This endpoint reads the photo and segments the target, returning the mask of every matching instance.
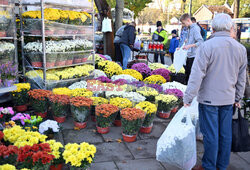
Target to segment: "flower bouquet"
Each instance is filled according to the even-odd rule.
[[[143,110],[134,108],[127,108],[122,110],[121,109],[122,125],[122,130],[123,140],[126,142],[133,142],[136,140],[137,134],[140,128],[141,127],[145,117],[145,113]]]
[[[137,93],[138,93],[144,96],[145,98],[146,96],[146,101],[148,101],[154,103],[155,101],[155,97],[159,95],[159,93],[156,89],[149,87],[144,87],[146,86],[142,87],[141,87],[137,89]]]
[[[3,64],[0,66],[0,70],[2,83],[4,87],[9,87],[13,86],[16,80],[17,70],[17,66],[12,64],[10,62],[7,64]]]
[[[65,121],[67,113],[69,112],[69,105],[70,101],[69,103],[70,97],[67,95],[58,95],[54,94],[54,95],[49,96],[49,98],[51,105],[51,109],[53,116],[54,119],[59,123],[63,123]]]
[[[115,119],[119,110],[120,109],[116,106],[109,104],[103,104],[96,107],[96,111],[97,129],[98,133],[105,134],[109,132],[109,127],[110,125]]]
[[[30,101],[32,108],[36,114],[44,118],[46,117],[48,108],[49,106],[49,102],[48,97],[52,95],[52,92],[47,90],[39,89],[33,89],[35,90],[31,90],[28,92],[30,99]]]
[[[156,101],[158,105],[158,116],[161,118],[169,118],[171,113],[171,110],[175,107],[178,100],[178,98],[173,95],[167,95],[161,94],[157,96],[156,97]]]
[[[91,164],[92,163],[95,156],[96,151],[96,147],[87,143],[84,142],[80,144],[72,143],[70,143],[65,146],[65,149],[63,153],[63,157],[67,165],[68,163],[72,168],[76,168],[79,167],[82,169],[87,169]]]
[[[29,114],[22,113],[18,113],[10,119],[13,121],[15,121],[16,124],[22,126],[20,125],[24,126],[25,125],[25,121],[26,119],[30,120],[31,118]]]
[[[94,100],[83,97],[75,97],[70,99],[71,111],[73,115],[74,121],[75,126],[81,129],[86,127],[87,125],[87,121],[90,111],[90,107],[93,103],[93,101]]]
[[[141,102],[134,107],[142,110],[146,113],[146,116],[144,120],[141,129],[140,127],[140,132],[143,133],[150,133],[152,129],[153,125],[153,121],[155,117],[157,110],[157,109],[156,105],[151,103],[147,101],[143,102]]]
[[[170,112],[175,113],[178,111],[179,106],[181,106],[183,102],[183,92],[181,90],[177,89],[168,89],[163,93],[176,96],[178,99],[177,104],[176,102],[176,107]]]
[[[122,70],[121,74],[125,75],[129,75],[133,77],[139,81],[142,81],[143,79],[143,77],[141,73],[133,69],[125,69],[127,70]]]
[[[110,99],[110,104],[117,106],[120,110],[125,108],[129,108],[132,107],[132,103],[129,99],[118,97]],[[121,122],[120,111],[117,115],[117,116],[114,122],[115,126],[119,126],[117,127],[121,126]]]
[[[43,122],[39,125],[39,131],[41,134],[45,134],[47,135],[49,139],[53,139],[55,133],[58,133],[60,128],[59,127],[58,122],[51,120],[47,120]]]
[[[28,83],[17,83],[19,84],[15,84],[13,85],[17,86],[17,90],[13,91],[12,92],[12,98],[15,105],[16,110],[19,112],[23,112],[27,110],[27,104],[29,100],[29,97],[28,92],[30,89],[30,84]]]
[[[13,108],[12,107],[8,107],[6,108],[0,107],[0,122],[8,122],[14,114]]]
[[[183,66],[181,69],[177,74],[173,64],[167,68],[171,73],[170,76],[171,74],[171,81],[174,81],[179,82],[183,84],[185,84],[186,81],[185,70]]]
[[[168,70],[164,68],[159,68],[161,69],[157,69],[151,72],[151,75],[160,75],[166,79],[166,81],[170,81],[170,73],[172,73]]]
[[[91,111],[90,115],[91,113],[91,118],[93,122],[96,122],[95,111],[96,106],[104,104],[108,104],[109,102],[110,101],[106,99],[101,97],[91,97],[91,98],[93,101],[93,105],[91,106],[91,110],[89,111]]]
[[[52,151],[52,156],[53,154],[54,158],[50,167],[50,170],[61,170],[63,165],[64,161],[62,154],[64,146],[63,148],[63,145],[59,142],[54,141],[56,140],[49,140],[45,142],[49,144]]]
[[[144,79],[150,75],[151,71],[152,70],[148,67],[149,66],[144,63],[139,63],[135,64],[130,68],[133,69],[141,73]]]
[[[159,75],[152,75],[148,77],[143,80],[146,84],[157,84],[162,85],[160,84],[166,83],[166,80],[163,76]]]

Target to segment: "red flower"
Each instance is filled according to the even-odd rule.
[[[0,141],[3,139],[4,135],[4,134],[1,130],[0,132]]]

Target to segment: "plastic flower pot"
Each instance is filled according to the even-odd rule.
[[[64,35],[65,33],[65,29],[60,29],[56,31],[55,34],[58,35]]]
[[[46,62],[46,67],[49,68],[54,67],[55,66],[55,62]]]
[[[50,166],[50,170],[61,170],[63,166],[63,164],[59,164],[57,165],[52,165]]]
[[[158,112],[157,116],[158,114],[158,117],[165,119],[169,118],[171,114],[171,111],[167,112]]]
[[[66,118],[66,116],[59,117],[55,116],[53,116],[54,120],[58,122],[58,123],[62,123],[65,122]]]
[[[0,37],[6,37],[6,31],[0,31]]]
[[[41,30],[32,30],[31,33],[33,35],[41,35]]]
[[[101,134],[107,134],[110,130],[110,128],[108,127],[100,127],[96,126],[97,128],[97,132]]]
[[[73,64],[74,63],[75,64],[82,63],[82,59],[80,58],[74,58]]]
[[[140,133],[144,133],[148,134],[151,133],[153,125],[152,125],[148,127],[143,127],[143,125],[140,129]]]
[[[177,112],[179,107],[177,106],[171,110],[171,113],[176,113]]]
[[[87,122],[82,122],[84,123],[74,121],[75,128],[76,127],[80,128],[78,129],[82,129],[86,128],[87,124]]]
[[[121,127],[122,123],[121,124],[121,120],[115,120],[114,123],[115,126],[120,127]]]
[[[67,60],[65,63],[66,67],[68,65],[72,65],[73,63],[73,59],[71,60]]]
[[[96,117],[93,115],[91,115],[91,120],[94,122],[96,122]]]
[[[37,116],[41,116],[42,118],[46,118],[47,116],[47,112],[43,112],[45,113],[36,113]]]
[[[88,58],[82,58],[82,63],[86,62]]]
[[[53,35],[54,34],[54,30],[45,30],[45,35]]]
[[[9,4],[8,0],[2,0],[1,3],[3,5],[8,5]]]
[[[32,66],[35,67],[42,67],[43,63],[42,65],[42,62],[31,62]]]
[[[122,132],[123,139],[124,141],[129,143],[137,141],[136,140],[137,135],[127,135],[123,133]]]
[[[15,106],[16,111],[19,112],[23,112],[27,111],[27,105],[21,105],[19,106]]]
[[[65,66],[66,65],[66,61],[56,61],[55,65],[58,66]]]
[[[83,29],[79,30],[78,29],[77,34],[85,34],[85,30]]]

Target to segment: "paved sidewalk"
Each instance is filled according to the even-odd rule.
[[[110,132],[104,135],[98,134],[96,131],[95,123],[90,120],[88,122],[87,128],[79,131],[74,130],[72,118],[68,118],[66,122],[62,124],[63,128],[62,133],[60,133],[55,137],[60,141],[65,144],[72,142],[88,142],[95,145],[97,147],[97,151],[95,159],[95,163],[91,166],[90,170],[165,170],[163,169],[172,170],[178,170],[179,168],[174,167],[170,165],[156,161],[155,156],[157,140],[161,135],[167,126],[170,120],[164,120],[156,118],[154,122],[154,126],[151,134],[139,134],[137,141],[133,143],[128,143],[122,142],[118,139],[122,139],[121,128],[117,127],[111,127]],[[250,152],[245,153],[238,153],[236,154],[232,153],[231,158],[231,162],[228,170],[250,170]],[[203,146],[201,142],[197,142],[197,147],[198,163],[201,163],[201,160],[203,152]],[[65,170],[70,168],[64,167]]]

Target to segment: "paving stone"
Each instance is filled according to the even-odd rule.
[[[118,170],[118,169],[115,164],[114,162],[102,162],[98,163],[95,163],[91,165],[90,170]]]
[[[95,157],[95,161],[96,163],[101,162],[117,161],[122,160],[130,160],[134,158],[127,148],[124,143],[112,142],[110,143],[100,143],[95,145],[97,148],[97,152]]]
[[[118,166],[119,170],[163,170],[165,169],[159,162],[154,159],[138,159],[140,160],[136,160],[122,161],[116,162],[117,166]]]
[[[152,130],[153,131],[149,134],[147,134],[139,133],[140,138],[143,139],[147,139],[156,138],[158,139],[162,134],[165,130],[167,126],[163,123],[158,122],[154,122]]]
[[[117,127],[113,126],[114,127],[110,127],[110,132],[107,134],[102,134],[103,137],[105,141],[116,141],[118,139],[122,139],[122,132],[121,127]]]
[[[87,129],[82,129],[78,131],[79,130],[68,130],[70,129],[63,130],[63,132],[64,140],[65,144],[70,143],[79,143],[83,142],[94,143],[98,143],[103,142],[102,136],[98,134],[95,129],[89,129],[85,128]]]
[[[250,168],[250,164],[249,164],[244,160],[236,154],[235,153],[231,153],[230,164],[228,168],[226,169],[231,170],[249,170]]]
[[[250,164],[250,152],[238,152],[237,155],[239,155],[239,156]]]
[[[74,127],[73,118],[71,117],[67,117],[64,123],[61,123],[62,128],[63,130],[68,129],[74,129]]]
[[[156,156],[156,151],[157,139],[149,139],[145,140],[139,140],[135,142],[131,143],[125,143],[135,158],[135,159],[150,158],[155,158]]]
[[[170,165],[166,163],[162,163],[161,161],[161,163],[166,170],[180,170],[182,169],[175,166],[171,165]]]
[[[55,133],[54,138],[55,140],[62,143],[64,146],[64,141],[63,136],[61,132],[60,132],[56,134]]]
[[[170,119],[163,119],[156,116],[154,120],[154,122],[158,122],[167,124],[172,120]]]

